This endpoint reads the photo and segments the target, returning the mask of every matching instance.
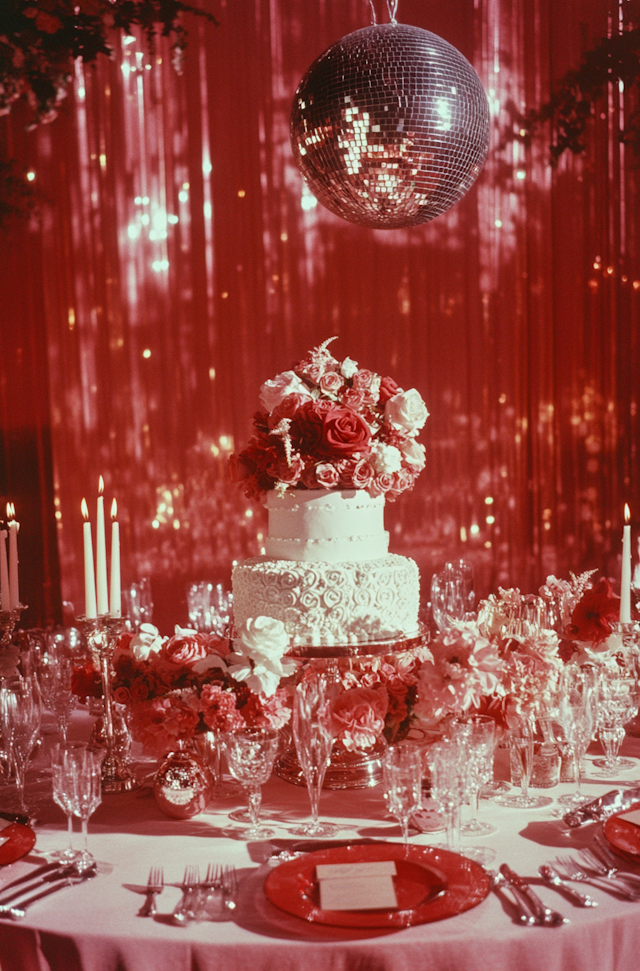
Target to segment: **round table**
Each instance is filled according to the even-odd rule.
[[[597,971],[636,971],[640,958],[640,904],[626,902],[598,889],[590,890],[600,905],[594,909],[576,908],[552,888],[539,887],[545,902],[569,916],[570,924],[555,928],[520,926],[507,901],[492,892],[479,906],[452,918],[395,931],[351,930],[314,925],[280,911],[267,900],[263,888],[273,854],[297,841],[286,827],[308,816],[308,793],[275,777],[264,788],[263,811],[275,814],[276,837],[268,843],[246,843],[228,836],[228,812],[238,801],[213,803],[204,814],[187,821],[169,819],[159,811],[149,789],[106,797],[90,821],[90,849],[110,872],[37,902],[20,924],[0,919],[0,971],[270,971],[360,971]],[[555,803],[546,810],[514,810],[482,800],[480,813],[498,828],[481,842],[496,849],[496,866],[506,861],[520,874],[535,878],[539,865],[592,842],[595,824],[569,831],[553,813]],[[169,920],[181,890],[167,886],[158,900],[158,917],[147,919],[136,916],[144,898],[135,889],[146,883],[151,864],[163,864],[166,882],[180,882],[186,864],[198,864],[202,873],[208,864],[236,864],[241,882],[238,906],[231,920],[175,926]],[[381,787],[367,790],[323,792],[320,813],[343,826],[340,838],[400,841],[400,827],[386,815]],[[0,884],[23,874],[45,853],[64,844],[66,824],[63,813],[47,799],[38,814],[36,847],[30,856],[0,872]],[[596,779],[587,772],[586,793],[596,796],[614,787],[614,783]],[[75,738],[88,734],[89,720],[84,712],[75,713],[72,727]],[[428,845],[442,840],[442,835],[413,835],[412,842]],[[623,753],[640,754],[639,740],[626,739]],[[572,788],[565,785],[544,792],[555,797]],[[639,771],[624,773],[625,782],[640,777]]]

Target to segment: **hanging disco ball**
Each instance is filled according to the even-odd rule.
[[[292,107],[290,126],[292,146],[303,176],[313,194],[327,208],[344,219],[374,228],[391,229],[423,224],[446,211],[466,193],[479,174],[488,152],[489,114],[488,101],[476,71],[455,47],[431,32],[413,26],[392,23],[370,26],[345,36],[317,58],[300,82]]]

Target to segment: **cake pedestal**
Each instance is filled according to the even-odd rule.
[[[298,680],[307,668],[326,675],[329,681],[335,683],[337,693],[341,690],[342,672],[364,670],[373,663],[382,661],[387,657],[391,662],[398,654],[417,653],[428,641],[427,629],[423,627],[409,636],[365,643],[342,645],[297,645],[287,656],[300,661]],[[370,750],[358,751],[348,751],[339,739],[334,740],[330,763],[326,771],[323,788],[334,790],[370,788],[382,781],[382,757],[387,746],[385,739],[381,737]],[[306,785],[303,772],[298,760],[293,737],[288,748],[275,764],[274,771],[278,776],[293,784],[302,786]]]

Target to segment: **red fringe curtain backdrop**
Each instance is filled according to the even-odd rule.
[[[185,622],[185,585],[195,579],[228,579],[232,560],[259,552],[266,520],[225,478],[226,458],[247,438],[260,384],[335,333],[337,352],[420,390],[432,413],[424,433],[428,461],[415,492],[388,509],[393,550],[417,558],[425,586],[448,557],[466,556],[474,563],[482,594],[499,585],[535,590],[547,575],[598,567],[616,575],[625,501],[640,519],[637,397],[640,386],[638,210],[638,170],[618,136],[627,95],[613,85],[595,115],[587,151],[581,158],[565,153],[552,170],[545,131],[528,146],[512,134],[516,115],[547,100],[552,86],[599,38],[623,29],[634,4],[613,0],[400,0],[398,20],[433,31],[452,43],[474,64],[489,96],[492,129],[489,159],[476,184],[461,203],[433,222],[410,230],[373,231],[345,222],[319,206],[301,181],[289,145],[288,118],[295,87],[315,57],[338,38],[371,22],[366,0],[211,0],[221,27],[191,20],[183,75],[176,75],[164,41],[150,55],[143,37],[125,38],[113,60],[77,72],[73,92],[55,123],[25,134],[19,114],[0,119],[15,154],[33,168],[41,196],[41,220],[15,235],[13,263],[4,266],[4,286],[24,295],[18,326],[36,331],[48,355],[48,382],[33,382],[31,392],[50,415],[55,511],[63,597],[83,609],[80,498],[92,499],[103,473],[107,495],[119,498],[125,579],[151,575],[160,625]],[[4,405],[5,443],[11,444],[16,414]],[[4,383],[14,381],[14,363],[3,354]],[[2,327],[17,325],[5,306]],[[46,488],[32,486],[46,506]]]

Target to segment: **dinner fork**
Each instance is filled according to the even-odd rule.
[[[238,885],[236,869],[234,865],[226,865],[224,869],[223,884],[224,904],[226,909],[233,911],[237,905],[237,898],[239,889]]]
[[[618,879],[627,885],[629,889],[640,895],[640,878],[638,875],[624,871],[608,863],[595,848],[584,848],[580,851],[582,857],[590,868],[609,879]]]
[[[585,882],[630,901],[636,901],[640,899],[637,893],[633,892],[620,882],[585,870],[577,860],[570,857],[558,857],[556,861],[557,866],[563,871],[564,878],[578,882]]]
[[[164,880],[163,867],[159,866],[152,866],[150,870],[146,891],[146,898],[137,916],[145,917],[154,916],[156,913],[156,896],[163,892],[164,884]]]
[[[630,882],[637,883],[640,887],[640,874],[633,872],[630,868],[631,864],[627,861],[617,856],[609,846],[605,844],[601,836],[595,835],[595,845],[591,851],[606,865],[611,868],[615,868],[620,875],[628,878]]]
[[[206,876],[199,886],[201,891],[197,909],[197,919],[202,920],[218,918],[224,907],[222,866],[216,864],[208,864]]]
[[[172,922],[178,926],[185,926],[194,915],[193,909],[194,897],[199,891],[200,878],[199,875],[199,866],[186,866],[182,884],[183,894],[181,899],[174,909],[172,916]]]

